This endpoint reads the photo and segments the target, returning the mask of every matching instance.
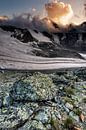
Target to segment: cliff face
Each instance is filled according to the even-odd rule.
[[[75,50],[77,52],[85,53],[86,51],[86,33],[62,33],[58,34],[54,34],[59,37],[60,44],[65,48]]]

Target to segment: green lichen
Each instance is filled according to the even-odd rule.
[[[50,121],[52,128],[54,128],[56,130],[60,130],[60,126],[59,128],[60,124],[59,126],[59,122],[60,121],[51,119],[51,123]]]
[[[66,104],[67,102],[73,105],[74,106],[75,105],[75,101],[73,99],[66,97],[64,97],[64,100]]]
[[[46,100],[54,98],[54,97],[56,94],[56,87],[53,82],[51,78],[49,78],[47,74],[38,73],[34,73],[33,75],[26,77],[28,78],[22,79],[20,80],[15,82],[12,87],[10,93],[10,95],[13,100],[22,101],[35,101],[40,100],[38,101]]]
[[[83,102],[86,103],[86,96],[84,99],[83,97]]]
[[[71,88],[67,87],[64,89],[64,90],[67,96],[72,95],[76,94],[75,93],[75,90],[74,89],[70,87]]]
[[[73,110],[76,115],[81,116],[79,115],[83,112],[78,108],[77,108]]]
[[[70,117],[68,117],[64,122],[64,128],[70,129],[73,128],[74,124],[73,119]]]

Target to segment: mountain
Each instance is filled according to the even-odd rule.
[[[22,69],[37,70],[53,69],[62,68],[81,67],[85,67],[86,65],[86,43],[85,33],[79,33],[71,32],[70,30],[66,32],[53,32],[43,31],[39,31],[35,29],[24,29],[13,26],[12,26],[2,25],[4,26],[0,26],[0,68],[5,69]]]
[[[4,31],[3,36],[9,34],[10,38],[14,40],[14,38],[18,40],[19,41],[21,42],[19,43],[26,43],[28,44],[23,44],[24,46],[28,45],[28,54],[44,57],[48,57],[52,58],[56,57],[60,57],[77,58],[82,58],[79,53],[75,51],[76,49],[75,44],[73,47],[73,43],[74,45],[76,41],[77,43],[78,38],[78,34],[72,33],[71,34],[67,33],[63,34],[65,33],[50,33],[50,34],[47,32],[38,32],[37,30],[25,29],[18,28],[14,26],[0,26],[0,28]],[[79,51],[84,51],[80,48],[82,46],[79,46],[80,49]],[[0,31],[0,36],[2,35],[2,31]],[[4,41],[6,39],[3,39],[3,43]],[[8,33],[9,32],[11,33]]]

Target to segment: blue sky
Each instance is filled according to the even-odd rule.
[[[0,0],[0,15],[2,15],[6,14],[4,15],[8,14],[6,15],[17,13],[27,12],[32,8],[37,8],[39,10],[43,7],[44,3],[48,0]]]
[[[10,15],[19,13],[28,12],[32,9],[30,8],[35,8],[39,11],[43,9],[45,3],[49,1],[50,0],[0,0],[0,15]],[[85,0],[61,0],[66,3],[70,3],[71,4],[73,9],[76,14],[81,15],[83,14],[83,1]]]

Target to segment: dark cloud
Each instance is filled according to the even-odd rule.
[[[40,16],[36,15],[37,16],[33,16],[29,13],[24,13],[22,14],[17,16],[13,16],[13,18],[6,20],[2,20],[4,21],[0,23],[3,25],[9,25],[19,27],[21,28],[34,29],[41,31],[49,30],[49,29],[53,28],[52,25],[53,24],[49,24],[49,20],[46,18],[41,19]]]

